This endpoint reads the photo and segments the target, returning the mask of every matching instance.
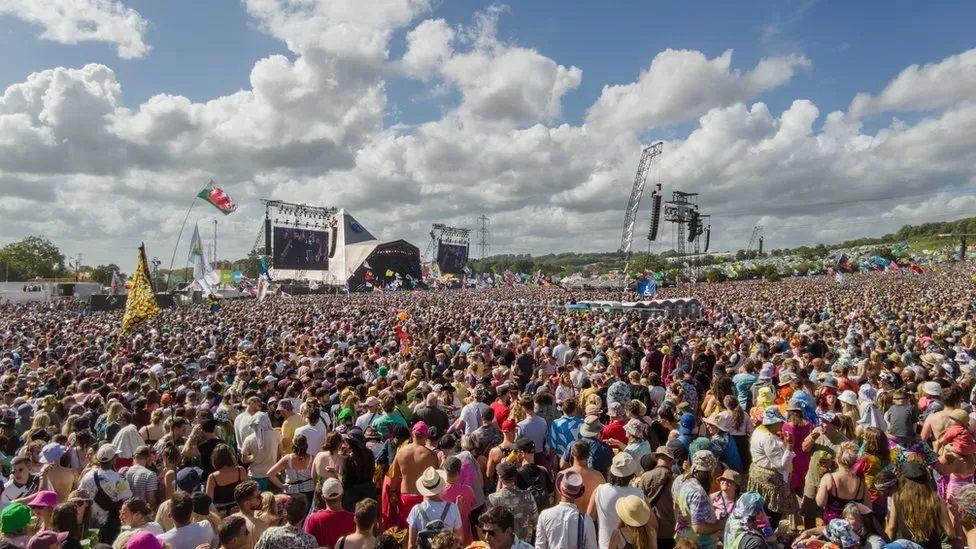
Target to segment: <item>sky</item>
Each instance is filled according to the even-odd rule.
[[[976,215],[976,4],[969,2],[908,3],[801,1],[698,2],[614,1],[488,3],[465,0],[370,0],[368,10],[354,0],[5,0],[0,5],[0,170],[0,245],[34,233],[51,238],[70,257],[82,253],[85,265],[114,262],[131,269],[139,241],[167,264],[193,198],[211,177],[241,206],[229,217],[198,201],[177,250],[177,267],[186,256],[193,222],[208,236],[217,218],[220,258],[242,258],[260,235],[263,197],[346,209],[382,239],[405,238],[424,250],[432,222],[473,228],[482,213],[490,218],[490,254],[617,250],[625,209],[642,147],[663,140],[663,154],[650,169],[649,184],[699,194],[701,213],[711,214],[712,250],[744,249],[755,224],[765,227],[767,249],[885,234],[905,225]],[[650,200],[643,201],[633,249],[663,251],[673,246],[669,225],[654,244],[646,242]]]

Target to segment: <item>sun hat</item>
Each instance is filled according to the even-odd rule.
[[[864,400],[872,401],[876,400],[877,396],[877,390],[869,384],[865,384],[860,387],[858,393],[859,399]]]
[[[411,430],[411,434],[416,437],[423,438],[429,438],[429,428],[426,422],[422,421],[418,421],[418,422],[414,424]]]
[[[794,373],[790,371],[786,371],[780,375],[779,386],[785,386],[799,378]]]
[[[416,483],[417,490],[421,495],[429,497],[439,495],[445,489],[446,481],[446,472],[442,470],[429,466],[418,479]]]
[[[564,470],[557,475],[556,484],[557,491],[566,499],[576,499],[582,496],[585,492],[585,488],[582,477],[578,472],[570,470]]]
[[[68,536],[67,532],[60,533],[49,530],[42,530],[33,535],[27,543],[26,549],[60,549],[62,542],[66,540]]]
[[[118,454],[117,450],[113,445],[109,444],[102,444],[99,448],[96,454],[96,458],[98,462],[102,463],[106,463],[110,461],[115,458]]]
[[[57,492],[49,490],[46,490],[37,492],[32,500],[28,504],[29,507],[34,508],[54,508],[58,503],[58,497]]]
[[[612,418],[617,418],[625,415],[626,413],[624,406],[621,402],[613,401],[608,404],[608,415]]]
[[[651,512],[649,507],[642,497],[631,495],[617,499],[614,505],[616,511],[621,521],[625,524],[632,527],[639,527],[644,526],[648,522]]]
[[[328,500],[331,499],[336,499],[342,496],[343,492],[342,482],[335,478],[330,478],[325,480],[321,489],[322,497]]]
[[[758,379],[763,380],[772,380],[775,369],[775,366],[771,363],[766,362],[761,368],[759,374]]]
[[[598,417],[594,415],[588,415],[580,426],[579,430],[581,437],[591,438],[595,438],[599,437],[604,427],[600,422]]]
[[[162,542],[151,532],[143,530],[144,531],[139,531],[128,538],[125,544],[125,549],[163,549],[164,546]]]
[[[922,363],[928,366],[937,367],[942,366],[945,362],[945,356],[939,353],[926,353],[921,356]]]
[[[709,418],[704,419],[703,421],[713,426],[723,432],[730,432],[732,427],[731,418],[726,414],[722,413],[718,413]]]
[[[854,406],[858,405],[857,404],[857,394],[850,390],[846,390],[841,392],[838,396],[838,400],[843,403]]]
[[[32,513],[26,505],[19,503],[13,503],[6,506],[0,514],[0,532],[7,534],[17,533],[25,529],[29,523],[32,517]]]
[[[840,546],[844,549],[856,547],[860,546],[860,539],[853,529],[852,525],[847,520],[840,518],[835,518],[830,521],[825,529],[824,533],[828,540]]]
[[[692,471],[713,471],[718,464],[718,461],[714,454],[709,450],[697,450],[692,456],[691,465]]]
[[[44,464],[51,464],[58,463],[66,452],[66,448],[62,445],[55,442],[52,442],[45,445],[42,449],[40,455],[40,462]]]
[[[740,473],[732,469],[727,468],[717,480],[726,480],[735,483],[737,486],[742,487],[742,478]]]
[[[803,403],[799,400],[794,398],[788,402],[786,410],[788,411],[794,411],[803,412],[804,408]]]
[[[779,410],[778,406],[772,405],[765,408],[762,420],[762,425],[768,426],[780,423],[784,423],[785,419]]]
[[[639,464],[628,452],[621,452],[613,457],[609,470],[614,476],[623,478],[631,476],[639,472]]]
[[[635,418],[631,419],[625,424],[624,429],[627,434],[633,437],[640,437],[644,432],[644,428],[646,424],[641,420]]]
[[[657,447],[653,453],[655,458],[663,457],[669,459],[673,461],[676,459],[674,450],[668,446],[662,445]]]
[[[922,384],[922,390],[924,394],[934,397],[941,398],[942,394],[942,388],[940,384],[934,381],[929,381]]]

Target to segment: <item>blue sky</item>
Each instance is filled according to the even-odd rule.
[[[812,99],[825,112],[845,108],[858,91],[874,92],[907,65],[932,62],[975,45],[976,2],[946,1],[921,4],[909,2],[758,1],[740,2],[557,1],[539,0],[509,4],[499,23],[499,38],[535,49],[561,63],[583,69],[582,85],[564,97],[563,110],[566,121],[578,124],[605,84],[630,83],[657,52],[670,48],[700,50],[711,58],[733,48],[733,67],[748,68],[765,56],[800,53],[812,59],[813,69],[761,97],[777,113],[799,97]],[[0,44],[7,58],[0,66],[0,88],[19,81],[40,68],[55,66],[77,67],[90,62],[104,63],[115,70],[123,87],[125,104],[135,106],[157,93],[180,94],[198,102],[249,87],[248,76],[255,61],[271,54],[290,54],[280,41],[260,31],[241,5],[231,0],[133,0],[126,2],[150,22],[147,39],[153,50],[144,59],[120,60],[110,44],[88,43],[66,45],[38,39],[35,26],[11,17],[0,17]],[[436,118],[457,95],[430,97],[425,83],[402,79],[389,80],[390,119],[412,124]],[[445,18],[452,25],[469,25],[473,13],[486,7],[486,2],[455,0],[439,3],[429,16]],[[403,53],[405,29],[399,31],[389,47],[393,58]]]
[[[472,227],[481,213],[492,217],[494,252],[614,250],[639,150],[651,140],[665,139],[665,152],[652,176],[670,190],[701,192],[704,210],[715,214],[714,247],[741,248],[756,223],[766,224],[769,247],[826,242],[896,230],[901,224],[971,215],[976,206],[976,77],[976,2],[901,2],[755,1],[744,2],[532,1],[505,4],[427,0],[100,0],[10,0],[0,6],[0,90],[0,128],[8,139],[0,139],[0,192],[16,198],[0,208],[0,243],[40,233],[99,261],[126,261],[115,256],[134,236],[171,250],[188,200],[213,176],[242,207],[223,221],[229,255],[245,255],[260,222],[262,196],[345,207],[380,238],[407,238],[423,247],[431,222]],[[720,56],[732,50],[731,69]]]

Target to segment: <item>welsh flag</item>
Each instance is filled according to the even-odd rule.
[[[205,188],[199,192],[197,196],[209,202],[219,210],[226,215],[231,213],[237,209],[237,204],[231,200],[221,187],[216,186],[215,182],[211,179]]]

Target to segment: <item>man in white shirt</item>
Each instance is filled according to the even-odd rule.
[[[192,522],[193,504],[191,494],[184,492],[176,492],[171,499],[170,515],[175,525],[173,529],[166,532],[158,537],[160,541],[172,548],[196,548],[202,545],[211,546],[214,540],[214,532],[208,521]]]
[[[556,360],[558,366],[564,366],[566,354],[570,351],[570,347],[566,343],[564,337],[557,346],[552,349],[552,353]]]
[[[34,493],[38,491],[40,483],[39,477],[30,473],[31,460],[28,456],[18,456],[12,460],[12,477],[3,484],[2,494],[0,494],[0,510],[14,502],[22,503],[26,505],[30,500]]]
[[[234,429],[238,447],[242,447],[245,439],[255,431],[250,424],[251,418],[261,410],[261,399],[256,396],[252,396],[247,401],[247,408],[237,416],[234,421]]]
[[[361,415],[356,419],[355,423],[363,432],[368,426],[373,425],[374,421],[383,415],[380,411],[380,407],[381,403],[380,399],[374,396],[369,396],[365,401],[367,411]]]
[[[111,444],[103,444],[97,451],[96,456],[98,467],[90,469],[82,478],[79,484],[79,489],[92,498],[94,502],[92,506],[92,517],[95,525],[101,528],[100,539],[115,539],[119,532],[121,526],[118,521],[118,512],[111,513],[108,509],[102,507],[99,502],[111,502],[112,506],[117,506],[126,500],[132,497],[131,489],[126,479],[115,470],[117,451]]]
[[[321,450],[324,441],[328,432],[326,427],[321,418],[321,414],[318,408],[314,406],[303,406],[303,413],[306,423],[296,429],[295,436],[304,435],[308,443],[309,452],[313,455]]]
[[[581,475],[575,471],[567,470],[560,473],[556,480],[557,491],[560,495],[561,502],[557,505],[544,510],[540,513],[536,528],[535,549],[597,549],[596,529],[592,518],[577,507],[578,500],[583,496],[585,489]]]

